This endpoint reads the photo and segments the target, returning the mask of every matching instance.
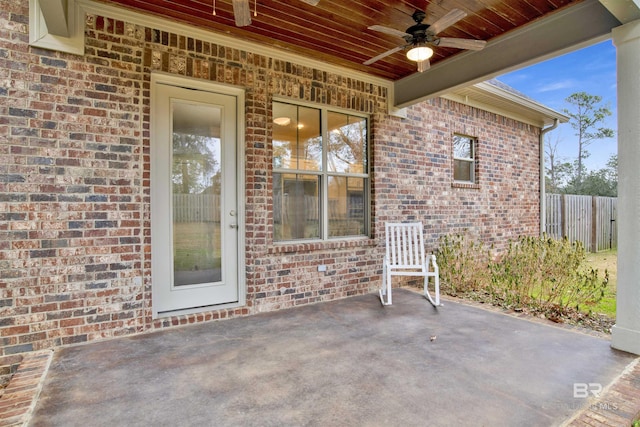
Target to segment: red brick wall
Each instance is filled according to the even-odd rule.
[[[383,221],[417,219],[426,222],[429,246],[436,246],[438,235],[470,229],[481,239],[503,246],[507,238],[538,233],[538,128],[439,98],[408,109],[408,119],[386,116],[386,89],[369,83],[175,34],[95,16],[87,16],[85,56],[77,56],[28,47],[28,0],[0,0],[0,355],[9,354],[129,334],[164,327],[279,309],[370,292],[380,284]],[[247,306],[153,320],[151,306],[149,108],[150,74],[154,70],[240,86],[246,89],[245,181]],[[270,108],[274,95],[350,109],[370,115],[372,126],[372,221],[374,233],[371,239],[305,244],[274,245],[272,235]],[[454,131],[478,137],[478,185],[471,189],[452,186],[452,135]],[[318,264],[327,264],[327,272],[317,272]]]
[[[408,120],[383,116],[375,117],[374,169],[376,221],[378,233],[384,231],[384,222],[416,219],[425,222],[427,245],[436,247],[440,235],[468,232],[472,236],[494,246],[499,250],[505,248],[507,240],[522,235],[534,235],[539,232],[539,154],[538,141],[540,129],[491,113],[440,98],[411,107]],[[452,136],[454,132],[478,138],[477,150],[476,185],[453,184]]]

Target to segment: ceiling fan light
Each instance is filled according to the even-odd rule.
[[[423,43],[420,43],[415,45],[408,51],[406,55],[408,59],[417,62],[428,60],[434,53],[432,49],[428,47]]]
[[[280,126],[286,126],[290,124],[291,123],[291,119],[288,117],[283,117],[278,117],[273,119],[273,122],[276,124]]]

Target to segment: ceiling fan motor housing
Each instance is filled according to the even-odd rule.
[[[412,18],[417,24],[410,27],[405,31],[408,35],[404,37],[407,43],[423,43],[432,42],[434,39],[433,35],[427,32],[430,25],[421,23],[427,17],[424,11],[417,10],[412,14]]]

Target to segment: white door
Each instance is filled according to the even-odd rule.
[[[152,101],[151,176],[152,275],[153,309],[154,315],[164,313],[238,302],[239,298],[238,263],[238,217],[236,175],[237,155],[237,98],[231,95],[155,82]]]

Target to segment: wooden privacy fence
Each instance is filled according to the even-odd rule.
[[[617,247],[617,198],[593,196],[546,194],[546,230],[547,235],[557,238],[567,237],[570,241],[579,241],[583,243],[586,249],[592,252],[609,249]]]
[[[215,194],[173,194],[173,220],[176,222],[220,222],[220,196]]]

